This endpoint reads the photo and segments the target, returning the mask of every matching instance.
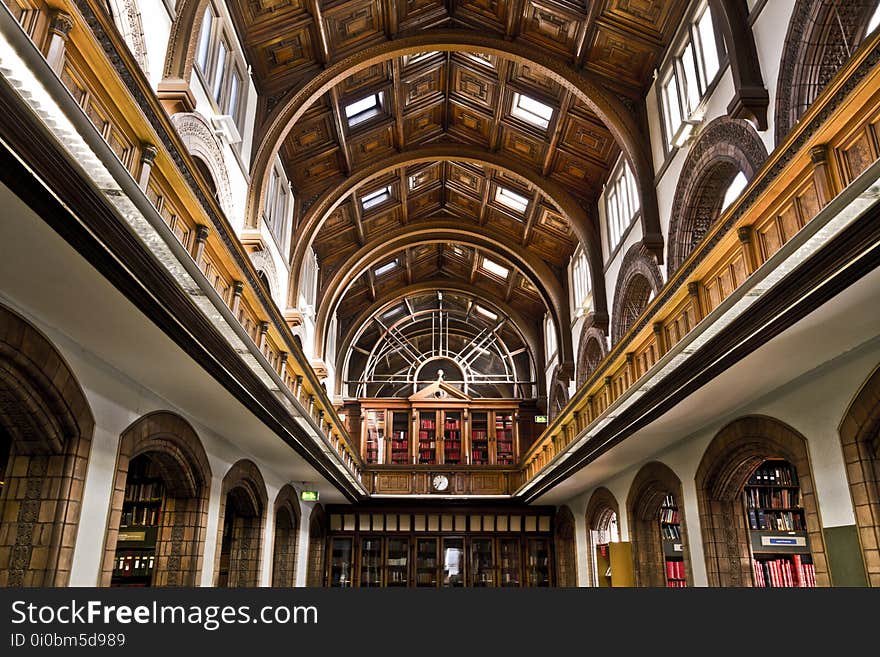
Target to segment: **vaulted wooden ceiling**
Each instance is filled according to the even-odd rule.
[[[498,155],[520,169],[524,167],[564,188],[590,213],[620,151],[610,131],[590,109],[542,68],[525,61],[475,53],[430,51],[384,60],[352,75],[328,91],[291,127],[280,153],[303,212],[317,198],[355,173],[389,156],[439,142],[468,144]],[[232,0],[233,12],[260,94],[263,118],[284,98],[331,63],[364,58],[371,47],[398,37],[439,28],[469,30],[529,45],[542,57],[552,56],[591,77],[621,101],[643,126],[642,101],[653,72],[687,5],[683,0],[390,0]],[[577,243],[567,221],[543,191],[496,168],[456,162],[441,161],[400,167],[364,184],[328,216],[315,240],[323,284],[359,249],[394,229],[436,221],[458,221],[516,245],[545,260],[558,283],[564,284],[565,266]],[[402,255],[403,268],[385,281],[375,281],[374,268],[355,279],[342,301],[343,316],[350,317],[382,292],[375,288],[445,276],[492,285],[471,271],[478,257],[472,249],[460,246],[463,258],[441,244],[423,248],[415,245]],[[515,93],[527,95],[553,109],[546,127],[532,125],[511,113]],[[526,316],[540,318],[538,294],[507,281],[498,292]],[[350,127],[344,108],[349,104],[381,92],[381,108],[370,118]],[[493,200],[499,186],[529,199],[525,211],[514,212]],[[391,198],[365,211],[360,198],[387,185]]]

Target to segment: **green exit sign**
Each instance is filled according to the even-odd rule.
[[[319,498],[319,492],[310,490],[303,490],[301,493],[301,500],[304,501],[316,502]]]
[[[546,415],[538,415],[536,416],[535,417],[535,422],[538,423],[547,423],[548,419]]]

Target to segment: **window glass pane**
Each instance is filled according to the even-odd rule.
[[[686,88],[687,110],[688,116],[694,111],[699,103],[701,96],[701,90],[698,82],[696,64],[694,57],[693,43],[689,43],[683,53],[680,62],[684,77],[684,83]]]
[[[227,48],[224,42],[221,40],[218,45],[218,49],[216,65],[214,72],[212,87],[212,93],[215,100],[219,102],[221,96],[227,55]]]
[[[880,24],[880,2],[878,5],[869,21],[866,31],[866,35],[872,33]]]
[[[679,95],[676,75],[672,75],[663,87],[663,98],[664,102],[667,127],[667,138],[671,144],[673,136],[680,126],[682,122],[681,110],[679,100]]]
[[[549,125],[549,121],[552,116],[553,108],[530,97],[519,93],[514,93],[511,114],[528,122],[545,130]]]
[[[512,191],[502,187],[498,187],[496,190],[496,200],[503,205],[520,213],[522,213],[526,210],[529,201],[524,197]]]
[[[748,181],[743,173],[739,172],[733,180],[725,193],[722,203],[721,211],[722,211],[728,207],[732,202],[738,198],[747,185]]]
[[[228,114],[232,115],[238,125],[238,110],[239,92],[241,84],[241,79],[239,74],[237,71],[233,71],[231,78],[229,95],[225,112]]]
[[[385,186],[385,187],[370,193],[362,197],[361,200],[362,208],[365,210],[380,204],[389,198],[390,198],[390,186]]]
[[[484,269],[495,275],[506,279],[510,271],[505,267],[487,258],[483,258],[482,264]]]
[[[206,9],[203,18],[196,56],[196,62],[203,74],[207,72],[207,66],[213,16],[212,9],[209,5]]]
[[[707,83],[713,80],[719,69],[718,48],[716,43],[710,8],[709,10],[708,6],[698,21],[697,26],[700,42],[700,47],[703,60],[705,79]]]

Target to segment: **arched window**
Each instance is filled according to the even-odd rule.
[[[548,365],[553,360],[557,353],[558,348],[554,323],[550,313],[546,313],[544,321],[545,353],[545,360]]]
[[[731,182],[724,194],[721,205],[721,213],[736,200],[748,184],[748,180],[743,172],[739,171]]]
[[[635,275],[624,292],[624,296],[621,308],[622,313],[621,318],[621,329],[620,336],[624,335],[635,323],[647,307],[653,295],[653,291],[647,278],[641,275]]]
[[[591,283],[587,258],[585,253],[579,244],[571,260],[571,312],[573,317],[580,317],[590,310],[591,302]]]

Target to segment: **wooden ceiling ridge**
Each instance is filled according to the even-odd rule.
[[[583,106],[596,115],[626,155],[639,182],[646,236],[652,244],[659,235],[659,216],[656,210],[656,192],[653,186],[653,173],[647,139],[638,120],[609,87],[592,72],[578,69],[554,55],[518,40],[508,41],[490,34],[460,29],[440,29],[404,36],[381,43],[372,43],[353,53],[331,62],[278,103],[263,123],[257,136],[253,162],[253,180],[248,197],[248,220],[253,223],[265,192],[267,167],[281,147],[286,137],[305,113],[325,95],[347,79],[379,64],[383,66],[399,57],[430,51],[485,53],[516,66],[538,71],[547,79],[567,90],[577,99],[574,104]],[[502,99],[495,99],[492,128],[497,142],[501,131],[498,120],[498,108]],[[400,119],[395,117],[391,132],[396,132],[395,149],[402,149]],[[547,167],[546,150],[536,165],[541,171]],[[512,128],[505,128],[506,139],[520,139]],[[553,128],[554,134],[563,128],[558,117]],[[337,123],[335,132],[346,133],[345,127]],[[448,122],[450,111],[445,111],[443,121]]]
[[[494,234],[484,229],[465,227],[456,222],[445,222],[406,226],[380,236],[360,249],[339,265],[324,287],[316,313],[316,357],[323,357],[326,339],[324,332],[350,284],[357,279],[376,261],[414,246],[424,244],[453,242],[492,252],[521,272],[538,291],[546,307],[553,315],[559,343],[563,348],[563,353],[571,352],[571,336],[561,328],[569,325],[568,306],[564,287],[551,268],[542,259],[520,245],[507,243],[504,235]]]
[[[541,177],[539,173],[513,161],[501,154],[488,152],[477,147],[453,144],[431,144],[413,150],[397,153],[354,172],[349,178],[323,193],[307,210],[299,224],[291,255],[291,290],[298,290],[301,267],[321,227],[330,215],[334,211],[361,186],[399,168],[418,163],[441,161],[464,162],[475,162],[502,170],[543,192],[568,220],[587,253],[594,281],[603,281],[600,238],[593,216],[560,184]],[[604,307],[606,302],[597,286],[596,305]],[[353,205],[357,208],[359,203],[356,199]],[[533,202],[531,206],[536,209],[537,203]]]

